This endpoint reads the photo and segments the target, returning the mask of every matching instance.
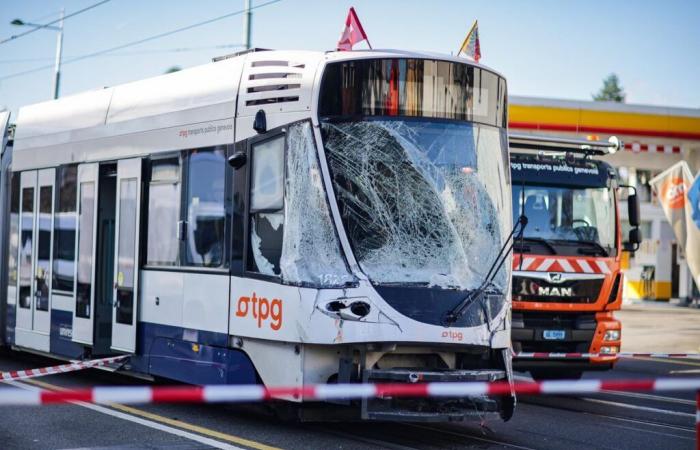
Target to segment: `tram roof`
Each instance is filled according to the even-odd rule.
[[[320,62],[372,58],[419,58],[443,60],[470,64],[493,70],[465,59],[443,54],[397,50],[364,50],[347,52],[278,51],[268,50],[248,53],[171,73],[105,88],[92,90],[52,100],[21,107],[17,120],[16,149],[24,148],[23,142],[30,138],[117,123],[211,106],[236,102],[239,82],[247,60],[253,63],[262,61],[281,62],[289,61],[291,67],[297,63],[306,64],[306,72],[313,77]],[[227,117],[233,117],[235,108],[226,110]]]
[[[431,59],[470,64],[491,71],[487,67],[462,58],[432,53],[397,50],[369,50],[346,52],[292,51],[265,50],[249,52],[219,59],[214,62],[171,73],[106,88],[93,90],[22,107],[17,118],[13,154],[13,170],[48,167],[61,164],[128,157],[195,146],[218,145],[223,142],[233,142],[233,117],[252,117],[261,109],[271,113],[295,113],[297,117],[309,114],[315,108],[313,86],[320,75],[319,68],[324,62],[377,58],[408,58]],[[179,133],[189,133],[198,123],[206,133],[214,126],[218,130],[212,134],[199,134],[200,140],[178,139]],[[135,140],[129,137],[141,133],[143,139]],[[227,131],[219,136],[219,127]]]

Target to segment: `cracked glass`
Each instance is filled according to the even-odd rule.
[[[320,103],[322,137],[343,224],[360,267],[375,284],[421,285],[463,290],[476,289],[482,282],[511,229],[510,178],[507,169],[508,152],[504,125],[505,103],[505,82],[495,74],[465,64],[424,60],[371,60],[330,64],[325,72]],[[496,275],[493,285],[506,294],[510,262],[509,258]],[[501,305],[494,305],[497,312],[505,299],[499,295]]]

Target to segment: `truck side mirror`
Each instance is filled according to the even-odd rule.
[[[628,241],[623,244],[625,251],[634,252],[638,249],[640,244],[642,240],[641,233],[638,227],[630,229],[628,237]]]
[[[638,198],[636,192],[629,195],[627,200],[628,202],[628,221],[632,227],[638,227],[640,224],[640,207]],[[636,231],[639,232],[638,228]]]
[[[634,227],[636,228],[631,229],[629,233],[629,242],[633,244],[640,244],[642,240],[641,233],[639,229],[640,228]]]

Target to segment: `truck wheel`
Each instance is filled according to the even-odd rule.
[[[581,378],[583,374],[583,371],[577,370],[534,370],[530,372],[534,380],[553,380],[558,379],[577,380]]]

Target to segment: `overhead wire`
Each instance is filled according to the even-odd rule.
[[[190,47],[180,47],[164,49],[149,49],[108,54],[101,56],[129,56],[145,54],[173,53],[217,49],[226,49],[243,47],[245,44],[226,44],[206,46]],[[49,57],[22,58],[8,59],[0,59],[0,64],[8,64],[54,60],[53,56]]]
[[[103,0],[82,9],[69,14],[64,16],[63,18],[59,18],[45,24],[39,25],[32,29],[16,35],[13,35],[0,41],[0,45],[17,39],[37,31],[41,29],[44,29],[62,20],[65,20],[85,12],[108,2],[112,0]]]
[[[195,28],[225,19],[231,17],[245,13],[248,9],[244,9],[196,23],[164,32],[151,36],[90,53],[64,60],[62,63],[64,65],[99,56],[108,53],[141,44]],[[12,74],[0,77],[0,81],[9,79],[36,72],[47,69],[54,68],[53,64],[13,73]],[[283,0],[272,0],[261,4],[250,7],[250,11],[281,2]]]

